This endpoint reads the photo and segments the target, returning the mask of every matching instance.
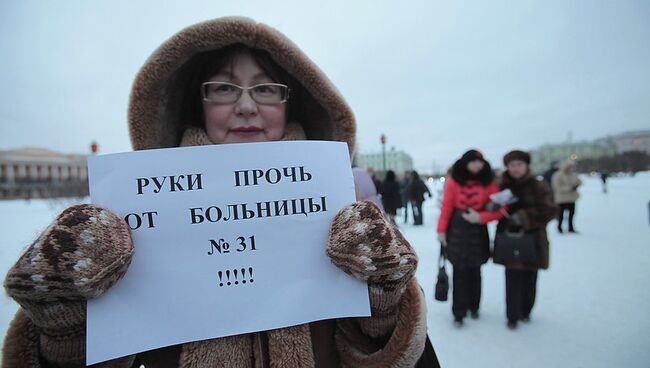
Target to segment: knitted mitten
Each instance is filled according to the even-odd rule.
[[[409,281],[416,270],[418,259],[416,254],[401,234],[384,216],[380,209],[373,202],[363,201],[344,207],[335,217],[330,227],[329,236],[326,250],[333,263],[345,272],[368,283],[372,317],[359,318],[360,326],[364,333],[374,338],[383,337],[391,333],[397,320],[397,307]]]
[[[77,205],[64,210],[56,219],[25,252],[7,274],[4,285],[7,294],[19,303],[33,323],[39,334],[39,354],[48,362],[63,365],[85,363],[86,300],[101,295],[124,275],[131,260],[133,249],[129,228],[124,221],[107,210],[91,205]]]

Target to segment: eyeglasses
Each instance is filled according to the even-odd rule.
[[[263,83],[248,87],[243,87],[235,84],[224,82],[204,82],[201,86],[203,101],[221,104],[232,104],[238,101],[245,90],[253,100],[259,104],[268,105],[285,103],[289,97],[289,89],[286,85],[275,83]]]

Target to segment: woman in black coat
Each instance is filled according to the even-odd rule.
[[[553,201],[550,188],[546,182],[538,180],[529,171],[530,155],[526,152],[515,150],[505,155],[503,159],[507,169],[502,178],[501,189],[510,189],[518,201],[508,206],[507,217],[500,221],[497,227],[497,235],[507,231],[522,232],[534,235],[537,258],[535,262],[506,262],[506,311],[508,322],[508,328],[515,329],[518,321],[528,322],[535,301],[536,293],[537,273],[538,269],[547,269],[549,265],[549,244],[546,232],[546,224],[556,217],[557,208]]]
[[[390,219],[393,224],[395,224],[395,220],[397,209],[402,207],[402,203],[399,183],[396,180],[396,176],[394,171],[390,170],[386,172],[386,177],[384,181],[381,186],[381,195],[384,208],[385,212],[388,214]]]
[[[429,190],[416,171],[411,171],[411,181],[408,187],[407,191],[409,200],[412,206],[414,219],[414,225],[423,225],[423,220],[422,205],[425,199],[423,194],[427,193],[430,198],[432,196]]]

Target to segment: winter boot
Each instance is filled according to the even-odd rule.
[[[457,327],[462,327],[464,323],[462,317],[455,317],[454,320],[454,326]]]

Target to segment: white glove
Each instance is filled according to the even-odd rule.
[[[443,247],[447,245],[446,233],[442,232],[438,232],[440,233],[437,233],[437,240],[441,243]]]
[[[462,217],[468,222],[474,224],[479,224],[480,222],[480,214],[475,210],[471,208],[468,208],[467,211],[462,214]]]

